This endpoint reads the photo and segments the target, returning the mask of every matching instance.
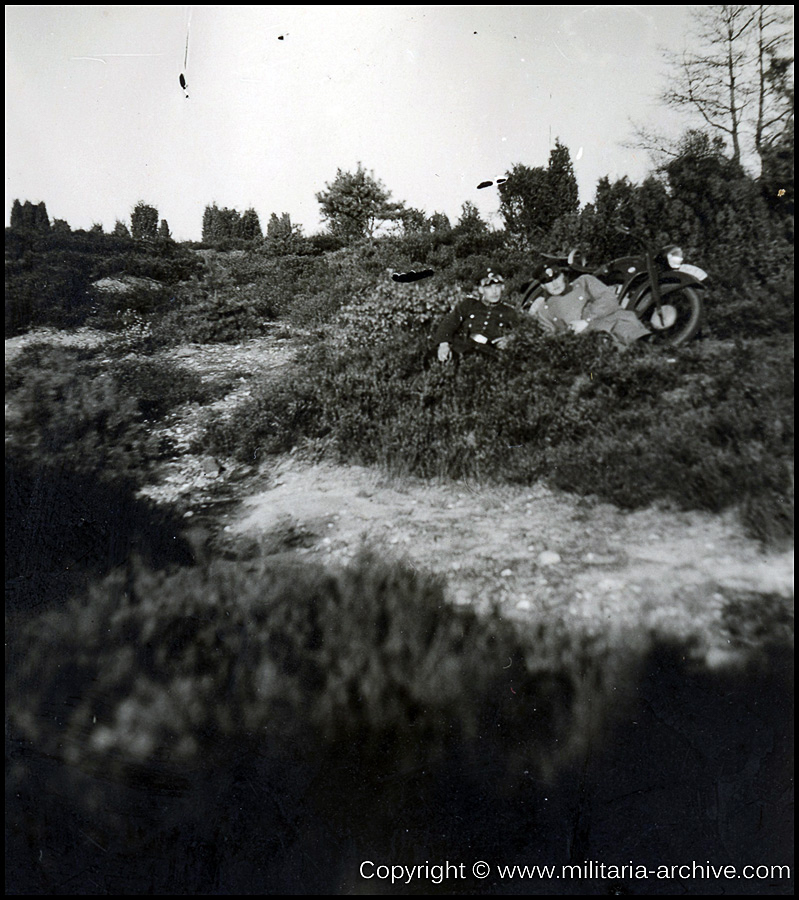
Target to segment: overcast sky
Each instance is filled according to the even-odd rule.
[[[100,222],[109,231],[141,198],[157,208],[178,240],[200,240],[204,206],[212,202],[243,211],[254,206],[265,229],[270,213],[288,212],[309,234],[322,228],[315,194],[342,169],[353,170],[361,160],[401,202],[458,219],[463,201],[472,200],[495,226],[500,227],[496,189],[476,190],[481,181],[501,176],[514,164],[545,165],[556,136],[571,149],[583,204],[592,199],[598,177],[627,175],[640,182],[650,166],[645,154],[621,146],[632,135],[630,121],[656,123],[665,74],[661,46],[681,46],[689,21],[690,6],[6,6],[6,223],[14,199],[46,202],[49,217],[66,219],[74,229]]]

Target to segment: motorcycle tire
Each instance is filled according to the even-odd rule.
[[[678,314],[673,325],[661,331],[652,328],[650,319],[654,311],[654,300],[650,291],[646,291],[631,307],[642,323],[652,330],[652,334],[644,339],[651,343],[672,346],[680,346],[695,336],[701,328],[704,309],[702,300],[696,290],[689,286],[683,286],[667,294],[662,303],[674,306]]]

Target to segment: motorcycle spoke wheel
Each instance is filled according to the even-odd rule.
[[[670,327],[659,330],[652,327],[652,317],[656,311],[654,301],[650,292],[644,293],[634,306],[635,313],[646,327],[650,328],[652,334],[645,339],[650,343],[671,346],[678,346],[687,342],[696,335],[702,324],[703,305],[698,293],[691,287],[685,286],[668,293],[661,302],[675,309],[676,317]]]

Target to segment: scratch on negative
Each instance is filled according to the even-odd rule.
[[[553,42],[552,42],[557,49],[560,53],[567,61],[572,62],[572,61],[561,49],[557,43],[553,39]]]

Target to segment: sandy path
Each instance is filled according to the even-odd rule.
[[[485,607],[498,602],[503,614],[527,619],[556,618],[591,635],[652,630],[677,637],[695,636],[718,661],[753,637],[739,617],[732,621],[729,610],[744,597],[763,596],[769,617],[788,622],[792,616],[793,550],[764,552],[744,534],[735,517],[651,509],[626,514],[610,505],[551,492],[540,486],[531,488],[436,484],[414,479],[390,479],[369,468],[309,463],[287,456],[273,469],[266,487],[246,497],[227,520],[226,535],[256,537],[279,551],[281,544],[311,557],[338,563],[347,561],[365,546],[445,577],[450,600]],[[749,623],[750,632],[764,626]]]

